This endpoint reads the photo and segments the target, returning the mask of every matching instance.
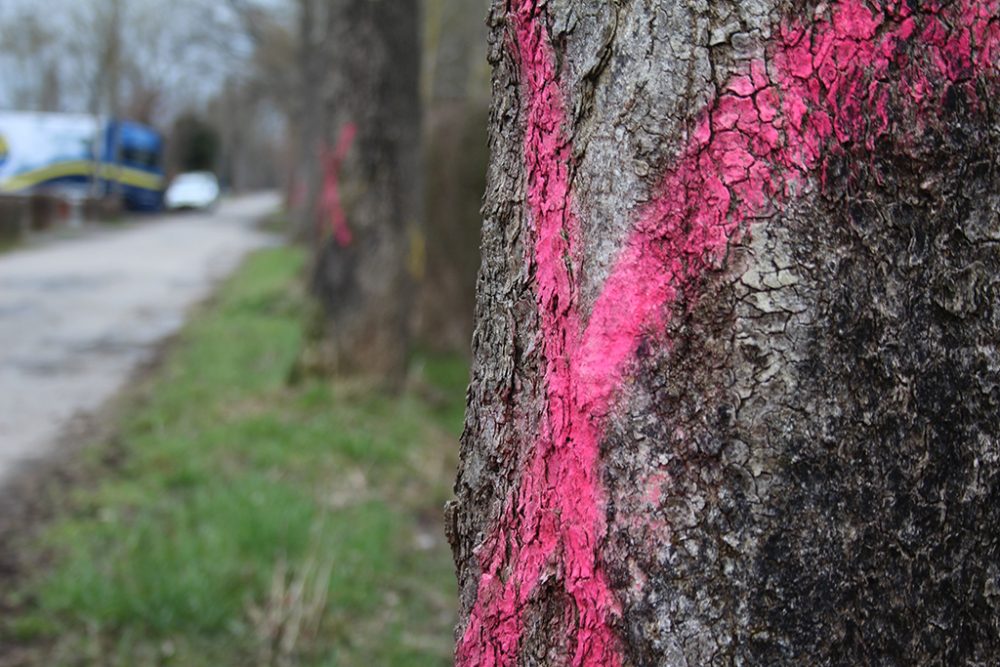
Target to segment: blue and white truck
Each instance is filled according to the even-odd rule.
[[[0,194],[30,194],[40,192],[53,193],[75,198],[118,196],[128,210],[153,211],[161,208],[165,181],[163,171],[163,138],[153,128],[134,122],[77,114],[22,112],[0,112]]]

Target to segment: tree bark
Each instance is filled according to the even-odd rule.
[[[412,291],[411,242],[419,234],[421,211],[420,144],[421,109],[419,95],[419,0],[331,0],[331,47],[334,53],[332,136],[322,151],[326,168],[322,220],[324,235],[313,275],[313,287],[324,309],[320,353],[323,366],[336,372],[363,373],[398,381],[406,370],[410,303]]]
[[[988,665],[1000,654],[1000,206],[1000,124],[997,120],[1000,3],[994,0],[910,3],[893,1],[660,3],[649,0],[495,0],[490,19],[494,100],[473,370],[459,476],[447,520],[461,587],[457,665]]]

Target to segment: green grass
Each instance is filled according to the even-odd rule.
[[[299,284],[302,258],[298,250],[276,249],[256,254],[222,290],[218,299],[189,325],[153,381],[148,395],[121,419],[119,464],[103,469],[101,445],[84,465],[94,466],[99,482],[73,492],[60,516],[45,529],[38,549],[50,562],[26,586],[24,612],[0,622],[0,635],[39,647],[39,665],[396,665],[449,665],[455,594],[451,559],[441,530],[441,506],[450,494],[467,372],[462,360],[422,356],[415,361],[415,379],[401,395],[388,397],[365,385],[312,380],[292,387],[285,381],[301,347],[305,305]]]

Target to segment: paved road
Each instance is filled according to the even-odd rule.
[[[138,365],[153,354],[157,345],[181,326],[190,307],[208,296],[214,284],[231,271],[248,252],[269,242],[267,236],[253,229],[253,222],[279,205],[274,195],[254,195],[225,202],[214,215],[194,214],[162,217],[121,230],[102,232],[86,239],[70,240],[0,256],[0,483],[21,463],[46,455],[75,415],[93,411],[118,392]]]

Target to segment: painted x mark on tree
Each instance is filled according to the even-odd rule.
[[[523,154],[525,225],[541,348],[538,352],[544,405],[529,448],[511,457],[519,461],[511,490],[474,540],[474,557],[458,564],[477,581],[467,605],[457,651],[458,665],[569,664],[573,665],[680,664],[694,651],[673,638],[686,619],[660,616],[658,630],[632,622],[633,600],[623,603],[622,584],[613,584],[604,563],[613,505],[603,479],[609,421],[632,389],[642,347],[660,348],[667,357],[673,343],[665,332],[696,308],[706,284],[731,270],[728,254],[799,201],[850,181],[851,164],[870,165],[880,146],[922,142],[941,122],[941,110],[959,98],[970,117],[982,123],[996,90],[996,67],[1000,54],[1000,3],[989,1],[924,2],[843,0],[791,11],[771,29],[762,57],[749,58],[721,86],[710,103],[691,117],[687,136],[645,204],[637,207],[633,226],[596,297],[586,304],[582,294],[586,215],[574,196],[576,168],[563,66],[564,44],[553,39],[550,26],[566,19],[567,3],[511,0],[499,4],[501,39],[518,82]],[[532,653],[539,622],[566,632],[548,640],[549,653]],[[637,574],[629,585],[648,596],[649,572]],[[719,645],[714,654],[723,665],[729,649]],[[655,575],[670,581],[669,563]]]

